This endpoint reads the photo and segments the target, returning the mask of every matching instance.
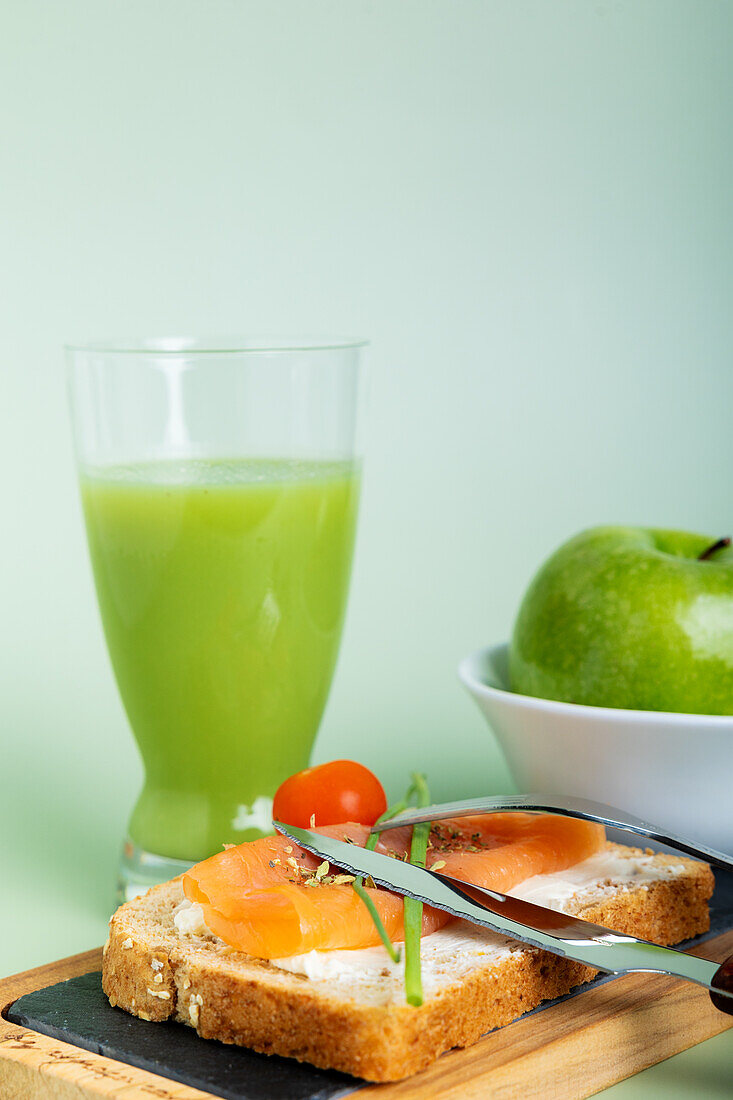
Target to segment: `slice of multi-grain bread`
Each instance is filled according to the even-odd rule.
[[[110,935],[104,950],[103,987],[111,1003],[148,1021],[174,1019],[195,1028],[201,1037],[246,1046],[261,1052],[284,1055],[374,1081],[398,1080],[423,1069],[448,1048],[468,1046],[492,1028],[506,1024],[546,999],[557,997],[595,976],[590,968],[455,921],[423,941],[425,1002],[418,1009],[405,1005],[401,978],[381,948],[327,954],[344,965],[310,966],[304,958],[266,962],[233,950],[200,925],[193,933],[178,930],[187,925],[175,916],[187,908],[180,879],[175,879],[120,907],[110,921]],[[613,872],[584,882],[572,895],[548,903],[598,924],[662,944],[676,943],[708,930],[713,877],[707,864],[609,844]]]

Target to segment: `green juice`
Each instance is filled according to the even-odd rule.
[[[328,693],[338,651],[348,589],[359,489],[358,471],[352,463],[253,460],[194,460],[107,467],[82,474],[82,496],[96,585],[108,646],[121,695],[144,761],[146,781],[130,822],[130,838],[145,851],[189,861],[204,858],[228,842],[239,842],[267,832],[268,801],[286,776],[306,766]]]

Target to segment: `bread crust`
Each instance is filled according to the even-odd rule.
[[[196,1029],[201,1037],[246,1046],[263,1053],[283,1055],[378,1082],[402,1079],[424,1069],[444,1051],[472,1044],[489,1030],[507,1024],[542,1001],[560,996],[596,975],[593,969],[533,948],[522,948],[457,978],[417,1009],[403,1004],[369,1004],[324,982],[317,982],[230,949],[213,936],[179,936],[173,921],[174,909],[183,897],[180,879],[175,879],[120,907],[112,917],[103,962],[103,988],[111,1003],[150,1022],[172,1018]],[[709,866],[687,859],[657,855],[653,864],[684,866],[683,872],[639,886],[614,888],[611,882],[593,898],[581,897],[568,909],[592,922],[666,945],[701,934],[709,928],[708,900],[714,885]],[[612,845],[616,852],[638,857],[644,852]]]

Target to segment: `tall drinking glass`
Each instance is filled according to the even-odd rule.
[[[117,683],[143,761],[145,781],[131,817],[120,866],[120,895],[131,896],[222,848],[270,832],[274,790],[289,774],[307,765],[334,672],[346,603],[359,493],[360,459],[357,422],[364,344],[357,342],[228,342],[179,339],[74,346],[67,348],[72,412],[84,513],[99,605]]]

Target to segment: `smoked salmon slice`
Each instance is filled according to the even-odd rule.
[[[183,877],[185,898],[202,906],[205,924],[224,942],[257,958],[274,959],[316,950],[353,949],[377,945],[381,941],[369,914],[347,876],[334,874],[330,868],[283,837],[273,836],[231,847],[191,868]],[[506,813],[442,821],[431,828],[427,864],[454,878],[505,892],[533,875],[561,871],[587,858],[605,846],[605,830],[595,823],[547,815]],[[402,898],[384,889],[368,889],[391,940],[399,942],[404,939]],[[315,831],[364,846],[369,828],[353,822],[320,828]],[[403,859],[409,848],[411,829],[386,832],[376,850]],[[453,919],[447,913],[424,906],[422,934],[428,935]]]
[[[516,885],[535,875],[557,873],[586,859],[605,846],[605,828],[598,823],[551,815],[536,815],[524,813],[504,813],[445,820],[434,825],[431,831],[426,865],[430,868],[437,864],[441,873],[469,883],[507,893]],[[378,845],[378,850],[401,857],[409,850],[411,829],[386,832]]]
[[[216,855],[197,865],[184,875],[183,885],[186,898],[201,905],[207,927],[229,945],[256,957],[271,959],[318,950],[368,947],[380,942],[373,922],[364,904],[350,885],[350,876],[318,874],[319,861],[282,837],[275,836],[241,844]],[[402,897],[377,888],[369,890],[391,940],[404,939]],[[424,907],[422,935],[435,931],[450,919],[449,914]],[[351,834],[352,828],[365,838],[369,831],[365,826],[337,826],[339,837]]]

